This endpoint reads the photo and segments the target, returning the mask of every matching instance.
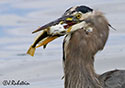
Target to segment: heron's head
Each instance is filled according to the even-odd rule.
[[[72,23],[74,21],[78,21],[76,23],[72,25],[67,28],[67,32],[72,32],[78,29],[82,29],[80,28],[84,27],[84,22],[87,17],[93,12],[93,9],[90,8],[86,6],[75,6],[77,7],[72,7],[67,10],[64,14],[63,16],[72,16]]]

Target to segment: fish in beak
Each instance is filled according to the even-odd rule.
[[[33,33],[39,32],[41,31],[40,35],[38,35],[34,42],[30,47],[27,52],[27,54],[32,55],[30,56],[34,56],[34,55],[36,48],[43,46],[44,49],[48,43],[57,38],[64,35],[68,32],[70,32],[71,28],[71,26],[72,26],[80,21],[75,17],[73,16],[62,16],[62,17],[45,25],[32,32]]]

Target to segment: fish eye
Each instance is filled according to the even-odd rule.
[[[76,18],[80,19],[82,15],[81,13],[78,13],[74,16],[76,16]]]

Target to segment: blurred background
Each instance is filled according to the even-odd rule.
[[[3,88],[2,81],[6,79],[7,80],[18,80],[27,81],[31,84],[28,86],[5,86],[8,88],[63,88],[63,81],[65,81],[60,79],[63,75],[62,54],[62,47],[63,37],[59,38],[55,40],[49,44],[48,45],[46,49],[42,49],[42,47],[36,50],[35,56],[33,57],[30,56],[25,54],[27,51],[29,47],[34,41],[34,39],[37,34],[32,34],[32,31],[36,30],[39,26],[41,26],[60,17],[66,10],[72,6],[81,5],[85,5],[90,7],[96,10],[98,10],[102,11],[105,15],[109,22],[116,30],[111,29],[109,38],[107,43],[103,51],[99,52],[98,53],[95,57],[95,69],[98,74],[114,69],[125,69],[125,1],[123,0],[0,0],[0,88]]]

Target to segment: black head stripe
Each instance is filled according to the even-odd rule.
[[[94,10],[86,6],[78,6],[76,9],[77,12],[79,12],[79,11],[83,13],[92,12]]]
[[[84,13],[91,12],[94,10],[86,6],[77,6],[77,7],[73,9],[73,7],[72,7],[67,10],[66,11],[63,15],[70,15],[74,13],[75,12],[80,12]]]

